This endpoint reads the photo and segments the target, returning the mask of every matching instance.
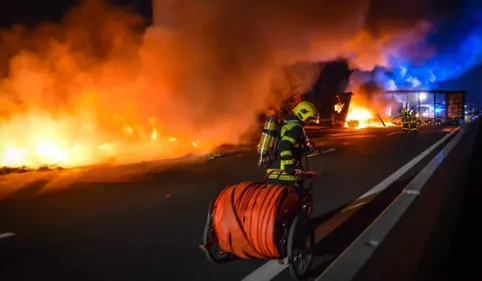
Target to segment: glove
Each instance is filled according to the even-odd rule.
[[[284,167],[284,171],[289,175],[295,176],[294,175],[296,174],[295,167],[292,165],[287,165],[285,166]]]

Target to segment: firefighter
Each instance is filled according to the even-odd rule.
[[[406,108],[402,108],[400,116],[401,118],[402,124],[402,128],[404,131],[408,131],[409,129],[409,122],[410,117]]]
[[[268,167],[267,172],[269,174],[268,183],[287,185],[300,185],[302,178],[295,176],[295,169],[302,169],[301,161],[306,152],[312,147],[304,131],[304,127],[310,123],[319,123],[319,114],[317,109],[314,104],[306,101],[302,101],[296,105],[292,112],[281,125],[279,139],[279,143],[275,151],[273,160]],[[282,172],[273,171],[271,170],[281,170]]]
[[[418,118],[415,110],[413,108],[410,110],[409,119],[409,125],[410,131],[415,132],[417,129],[417,120]]]

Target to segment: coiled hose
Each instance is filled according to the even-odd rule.
[[[242,182],[240,184],[228,187],[220,193],[216,201],[213,214],[213,226],[218,238],[220,248],[241,258],[275,259],[280,257],[280,252],[279,248],[280,240],[280,233],[276,233],[283,220],[292,219],[294,212],[299,204],[299,197],[291,187],[269,184],[249,182]]]

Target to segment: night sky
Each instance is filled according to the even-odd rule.
[[[77,0],[50,0],[46,1],[24,0],[17,0],[13,1],[1,1],[0,8],[0,25],[3,27],[7,27],[13,24],[35,25],[36,23],[48,20],[49,21],[59,21],[66,10],[80,2]],[[147,18],[151,18],[151,0],[112,0],[107,2],[130,6],[145,17]]]

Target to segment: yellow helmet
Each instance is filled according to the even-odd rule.
[[[293,113],[304,123],[311,123],[309,122],[319,123],[319,113],[315,105],[311,103],[306,101],[301,101],[303,102],[298,103],[293,110]]]

